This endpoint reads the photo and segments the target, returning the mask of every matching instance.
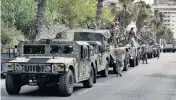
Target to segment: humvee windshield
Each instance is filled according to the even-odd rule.
[[[73,46],[69,45],[61,45],[63,46],[57,45],[51,45],[50,48],[50,54],[69,54],[73,52]]]
[[[23,49],[24,47],[23,51],[24,49],[23,53],[26,54],[45,54],[45,45],[24,45]]]
[[[94,33],[86,32],[75,32],[74,37],[74,41],[102,41],[102,37],[104,39],[102,34],[98,33],[100,34],[95,33],[94,35]]]

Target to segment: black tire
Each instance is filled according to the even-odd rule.
[[[107,77],[108,76],[108,72],[109,64],[107,60],[106,67],[105,69],[100,72],[102,73],[100,73],[102,77]],[[114,67],[113,68],[114,70]]]
[[[97,73],[97,68],[94,68],[93,73],[94,71],[94,81],[92,82],[96,83],[97,75],[98,71]]]
[[[165,51],[167,50],[163,50],[163,53],[167,52]]]
[[[113,64],[113,74],[117,74],[117,69],[115,68],[117,68],[115,64]]]
[[[59,77],[59,83],[58,87],[60,94],[60,95],[65,96],[70,96],[71,95],[73,91],[73,86],[74,88],[73,84],[74,86],[74,76],[72,71],[70,69],[69,71],[65,73]]]
[[[6,78],[5,84],[7,93],[11,95],[14,95],[19,94],[19,93],[21,89],[21,81],[20,83],[21,80],[19,75],[15,75],[7,73]]]
[[[136,58],[136,65],[137,67],[139,63],[138,58],[137,56]]]
[[[128,71],[128,62],[126,61],[124,61],[124,66],[123,71]]]
[[[130,59],[130,67],[135,67],[135,63],[136,61],[134,59]]]
[[[90,75],[90,76],[88,80],[83,81],[83,86],[86,88],[91,88],[93,85],[95,76],[94,78],[94,72],[92,67],[91,66]]]

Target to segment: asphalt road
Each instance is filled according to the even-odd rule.
[[[163,53],[165,54],[161,54],[161,58],[159,59],[154,58],[149,60],[149,64],[140,64],[139,66],[132,68],[130,68],[128,72],[123,72],[123,77],[116,77],[116,75],[111,74],[106,78],[98,78],[98,82],[95,84],[93,88],[87,89],[83,88],[82,84],[76,84],[76,86],[72,95],[73,96],[67,97],[60,97],[55,94],[57,94],[55,90],[55,89],[50,88],[43,91],[39,90],[38,87],[32,87],[26,86],[22,87],[22,90],[21,90],[19,95],[12,96],[7,94],[5,87],[4,80],[1,80],[1,99],[4,100],[176,100],[176,53]]]

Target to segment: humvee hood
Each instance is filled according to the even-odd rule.
[[[8,62],[26,63],[41,63],[39,64],[46,63],[70,63],[76,60],[75,58],[61,57],[54,57],[54,60],[53,57],[32,57],[28,58],[24,57],[19,57],[15,59]]]

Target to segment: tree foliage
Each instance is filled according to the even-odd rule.
[[[52,25],[59,24],[57,23],[64,24],[71,28],[80,28],[78,27],[86,28],[86,22],[92,21],[89,19],[91,19],[95,20],[96,14],[97,4],[97,0],[46,0],[46,2],[44,14],[44,18],[45,26],[48,27]],[[1,17],[2,21],[1,24],[2,28],[1,29],[4,33],[3,32],[2,36],[6,36],[9,41],[10,42],[3,42],[6,44],[10,44],[11,37],[11,30],[15,31],[15,33],[18,33],[27,38],[33,37],[31,36],[36,33],[36,22],[37,6],[38,0],[2,0],[2,4],[1,9],[2,7]],[[108,13],[107,7],[103,7],[102,10],[102,15],[101,20],[106,22],[107,18],[112,17],[110,13],[109,11]],[[18,42],[13,42],[16,43]]]

